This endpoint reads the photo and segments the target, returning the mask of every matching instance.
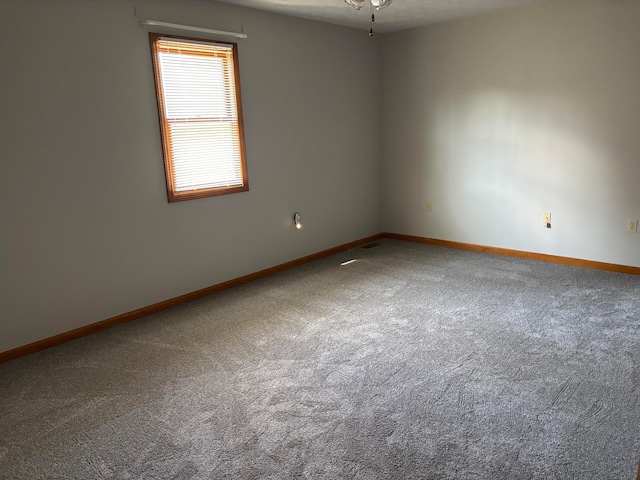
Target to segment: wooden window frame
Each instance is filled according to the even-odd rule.
[[[154,76],[164,163],[168,203],[243,192],[249,190],[246,159],[241,95],[240,88],[240,79],[238,63],[237,43],[175,35],[152,33],[148,34],[150,41]],[[220,45],[230,45],[232,49],[233,66],[233,75],[235,90],[236,108],[238,135],[238,146],[240,158],[240,166],[242,177],[242,185],[225,186],[205,188],[181,191],[176,191],[174,165],[172,154],[171,134],[165,108],[164,93],[160,71],[158,41],[165,38],[198,44],[208,43]],[[192,122],[197,123],[198,119]],[[227,63],[224,68],[228,68]]]

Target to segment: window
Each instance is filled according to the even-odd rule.
[[[237,44],[218,42],[150,33],[160,121],[168,197],[169,202],[233,193],[248,190],[237,58]]]

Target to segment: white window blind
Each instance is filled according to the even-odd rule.
[[[163,136],[163,142],[170,201],[246,190],[246,171],[236,81],[236,70],[234,44],[213,43],[155,36],[152,40],[154,45],[157,86]]]

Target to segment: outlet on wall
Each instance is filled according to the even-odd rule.
[[[627,225],[627,231],[633,233],[637,233],[638,227],[638,220],[636,219],[629,219]]]
[[[427,202],[425,205],[425,208],[427,213],[431,213],[432,211],[432,204],[431,202]]]
[[[551,212],[544,212],[543,215],[543,223],[544,227],[549,228],[551,228]]]

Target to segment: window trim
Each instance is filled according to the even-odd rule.
[[[150,42],[160,130],[166,181],[168,203],[243,192],[249,190],[244,132],[243,113],[242,106],[237,43],[177,35],[164,34],[149,32],[149,38]],[[157,41],[163,38],[173,38],[189,42],[200,43],[230,45],[232,49],[234,85],[235,89],[236,107],[240,161],[240,166],[242,174],[242,185],[205,188],[178,192],[175,187],[172,154],[170,139],[169,121],[166,116],[164,94],[161,81]]]

